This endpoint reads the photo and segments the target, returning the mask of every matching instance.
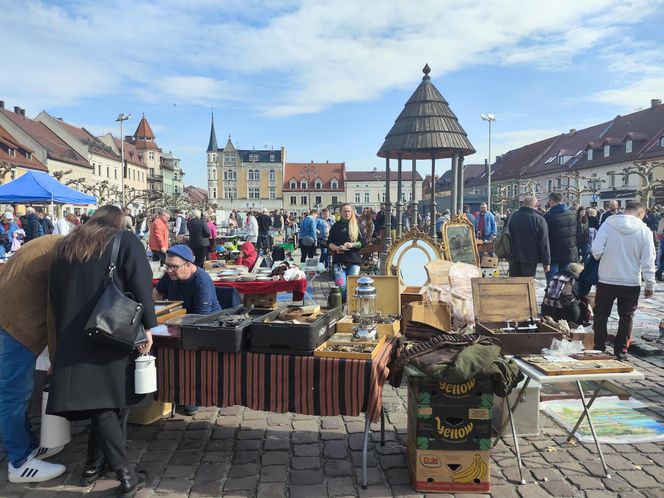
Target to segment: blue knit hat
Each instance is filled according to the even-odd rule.
[[[196,260],[192,251],[188,246],[179,244],[181,245],[177,245],[170,247],[172,248],[167,249],[166,254],[179,257],[185,261],[193,263]]]

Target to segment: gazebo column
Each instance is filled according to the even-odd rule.
[[[436,190],[435,179],[435,153],[432,153],[431,160],[431,195],[430,202],[431,200],[430,211],[430,219],[431,217],[430,226],[430,232],[431,236],[435,238],[436,234],[435,230],[436,218],[436,211],[435,194]]]
[[[458,153],[455,152],[451,159],[451,198],[450,203],[451,217],[457,216],[458,211],[458,203],[457,192],[457,165]]]
[[[385,211],[385,252],[392,243],[391,234],[391,211],[390,188],[390,159],[388,154],[386,158],[386,174]]]
[[[463,211],[464,203],[464,170],[463,163],[464,159],[463,155],[459,155],[457,163],[457,202],[460,211]]]
[[[411,215],[413,219],[411,219],[411,227],[418,224],[419,211],[419,207],[417,203],[416,192],[416,152],[414,149],[412,152],[412,166],[411,189],[411,199],[410,203],[411,209]]]
[[[397,224],[397,238],[401,237],[403,228],[402,219],[402,159],[403,155],[399,152],[398,157],[397,190],[396,212]]]

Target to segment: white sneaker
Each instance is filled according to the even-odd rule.
[[[18,468],[14,468],[10,462],[8,465],[8,476],[9,482],[16,483],[28,483],[48,481],[59,476],[65,472],[66,468],[64,465],[46,462],[37,458],[29,458],[25,463]]]
[[[38,458],[44,460],[54,456],[61,452],[64,449],[65,445],[62,445],[57,447],[51,448],[39,447],[34,450],[31,454],[31,458]]]

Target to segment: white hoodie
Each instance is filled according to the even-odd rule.
[[[628,214],[620,214],[609,217],[600,227],[592,245],[592,252],[595,259],[600,259],[598,274],[600,283],[627,286],[641,286],[641,271],[645,281],[646,289],[653,289],[655,281],[655,250],[652,233],[646,224],[636,217]]]

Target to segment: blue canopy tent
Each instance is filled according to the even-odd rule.
[[[35,202],[86,205],[98,203],[96,197],[79,192],[62,184],[45,172],[28,171],[28,172],[16,179],[6,184],[0,186],[0,203],[18,203],[23,204]]]

